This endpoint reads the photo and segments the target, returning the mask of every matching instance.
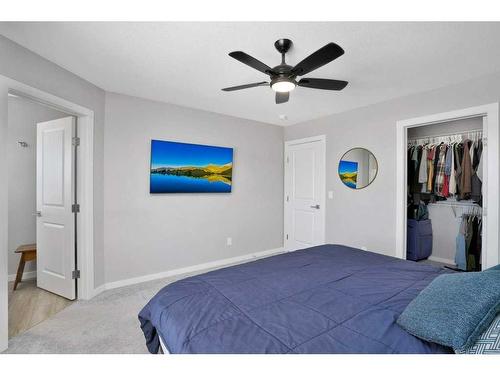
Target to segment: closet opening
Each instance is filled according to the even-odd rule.
[[[483,198],[484,163],[483,152],[488,142],[483,133],[483,115],[464,119],[410,128],[407,133],[407,163],[406,167],[407,183],[407,240],[406,259],[415,261],[435,263],[458,271],[481,271],[483,262],[483,245],[482,236],[484,203]]]
[[[465,272],[483,270],[499,264],[499,206],[498,191],[500,171],[499,160],[499,116],[498,103],[485,105],[404,120],[397,121],[396,218],[396,256],[403,259],[435,263]]]

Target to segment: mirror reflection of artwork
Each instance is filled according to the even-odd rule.
[[[165,193],[231,193],[232,179],[233,149],[231,148],[182,143],[156,140],[151,140],[150,190],[150,194]]]
[[[369,151],[363,148],[352,148],[344,154],[339,162],[338,172],[341,181],[348,187],[352,189],[362,189],[368,186],[375,180],[378,170],[378,164],[374,155]]]
[[[341,160],[339,164],[339,175],[342,182],[347,186],[356,189],[357,178],[358,170],[358,163],[356,162]]]

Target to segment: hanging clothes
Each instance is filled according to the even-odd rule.
[[[466,251],[465,232],[464,221],[462,220],[459,225],[459,229],[458,234],[456,238],[456,245],[455,262],[458,269],[465,271],[467,270]]]
[[[427,188],[427,192],[432,192],[432,188],[433,188],[432,184],[434,175],[434,165],[435,147],[433,146],[432,145],[428,152],[428,157],[427,162],[428,160],[428,167]]]
[[[457,199],[461,194],[461,187],[460,183],[462,176],[462,169],[461,164],[462,166],[463,152],[463,145],[460,143],[455,145],[455,152],[456,180],[456,189]]]
[[[468,216],[468,227],[470,238],[467,244],[467,271],[481,271],[481,252],[482,242],[481,237],[482,225],[480,216]]]
[[[464,214],[459,224],[459,228],[456,240],[456,245],[455,262],[459,270],[476,272],[481,270],[482,227],[481,216],[468,214]]]
[[[432,180],[431,185],[431,193],[435,194],[436,179],[438,171],[438,166],[440,158],[440,153],[441,149],[439,144],[434,150],[435,150],[433,164],[433,171],[434,171]]]
[[[426,147],[422,147],[422,153],[420,159],[419,173],[418,178],[418,182],[422,184],[426,184],[427,182],[428,165],[427,160],[428,151]]]
[[[435,181],[434,186],[434,190],[435,194],[439,196],[443,196],[442,192],[445,180],[445,169],[446,165],[445,163],[447,151],[447,147],[444,143],[438,147],[439,152],[436,163]]]
[[[481,144],[481,150],[479,154],[479,160],[478,164],[476,168],[476,174],[482,183],[483,179],[483,156],[482,158],[483,150],[483,144],[482,140],[480,140]]]
[[[451,158],[450,180],[449,183],[449,194],[454,195],[455,195],[457,191],[456,188],[456,180],[455,159],[455,144],[452,144],[450,148]]]
[[[470,141],[468,140],[463,142],[463,157],[461,167],[462,170],[460,182],[460,198],[461,200],[465,199],[469,199],[472,191],[471,186],[472,170],[472,166],[471,162],[469,145]]]
[[[481,139],[477,142],[475,142],[475,146],[473,147],[474,155],[472,166],[471,189],[471,199],[476,203],[482,206],[482,182],[477,173],[479,167],[482,154],[482,148],[483,148]]]

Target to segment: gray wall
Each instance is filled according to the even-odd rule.
[[[94,145],[94,242],[95,286],[103,285],[104,281],[103,217],[103,183],[104,117],[104,91],[70,72],[49,61],[0,35],[0,75],[5,76],[93,110],[95,115]],[[8,116],[3,113],[3,105],[0,109],[0,116]],[[0,126],[6,126],[6,121],[0,122]],[[0,129],[0,135],[4,134],[5,129]],[[1,97],[6,96],[6,93],[2,93]]]
[[[105,275],[106,283],[160,272],[216,260],[282,247],[283,217],[283,128],[228,116],[120,95],[106,93],[106,99],[104,212]],[[234,148],[233,188],[230,194],[175,194],[149,195],[150,139],[169,140],[223,146]],[[226,237],[233,237],[233,246],[226,246]]]
[[[16,273],[20,255],[13,252],[20,244],[36,243],[36,219],[33,215],[36,209],[36,123],[64,117],[68,115],[24,99],[9,97],[8,106],[8,178],[9,207],[8,212],[8,249],[9,253],[8,260],[8,270],[9,276]],[[36,270],[36,262],[29,262],[25,268],[25,272]],[[28,143],[28,147],[21,147],[17,141],[24,141]]]
[[[500,74],[496,74],[440,89],[401,98],[307,122],[285,128],[285,139],[289,140],[317,135],[327,134],[327,189],[334,192],[333,200],[327,200],[326,225],[326,241],[332,243],[341,243],[358,247],[365,246],[370,250],[390,255],[395,255],[395,207],[396,185],[396,159],[401,156],[396,154],[396,121],[416,117],[500,101]],[[379,163],[379,172],[375,181],[365,189],[353,190],[346,187],[341,183],[337,175],[338,161],[344,152],[355,146],[366,148],[373,152]]]

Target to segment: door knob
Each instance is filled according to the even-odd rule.
[[[316,209],[320,209],[320,205],[318,204],[310,206],[312,208]]]
[[[31,215],[35,216],[40,217],[42,216],[42,215],[41,211],[37,211]]]

